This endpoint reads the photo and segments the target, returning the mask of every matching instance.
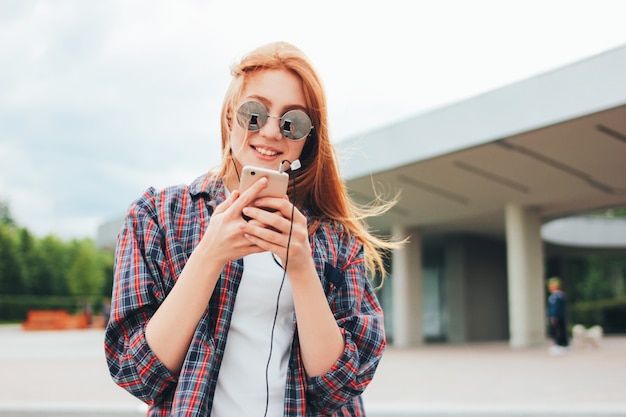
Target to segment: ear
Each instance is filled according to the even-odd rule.
[[[226,119],[228,128],[228,130],[232,130],[232,115],[230,110],[229,110],[226,115]]]

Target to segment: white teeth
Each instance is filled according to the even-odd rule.
[[[272,151],[268,149],[264,148],[256,147],[256,151],[264,155],[269,156],[274,156],[278,154],[278,152]]]

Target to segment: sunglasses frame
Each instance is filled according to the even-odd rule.
[[[314,127],[308,114],[301,110],[290,110],[284,113],[281,117],[271,116],[266,106],[255,100],[250,100],[241,104],[236,111],[238,124],[243,128],[252,132],[256,132],[263,128],[270,118],[279,120],[279,125],[283,137],[288,140],[297,141],[307,138],[310,134]],[[290,127],[295,125],[292,120],[296,117],[286,118],[291,114],[299,116],[305,116],[304,123],[299,127],[308,126],[308,131],[302,136],[297,138],[291,134],[290,130],[284,128],[288,122]],[[251,109],[257,111],[248,111],[247,107],[257,106]],[[256,117],[256,123],[252,123],[252,117]],[[263,112],[260,111],[262,108]],[[300,129],[304,131],[305,129]]]

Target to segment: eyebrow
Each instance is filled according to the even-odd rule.
[[[308,114],[309,110],[306,106],[301,105],[297,104],[291,104],[282,109],[282,113],[292,110],[300,110]],[[260,102],[267,107],[269,107],[272,103],[270,100],[263,96],[257,95],[251,95],[246,97],[248,98],[246,99],[252,99],[256,100]]]

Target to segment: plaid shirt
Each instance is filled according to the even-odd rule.
[[[149,405],[148,416],[209,416],[243,265],[242,259],[226,263],[206,309],[198,324],[179,374],[173,374],[161,363],[146,342],[145,329],[147,323],[174,285],[191,253],[200,241],[215,207],[225,199],[224,186],[220,180],[211,181],[205,174],[188,186],[173,186],[160,191],[150,188],[129,208],[125,222],[118,237],[111,315],[105,334],[105,353],[110,373],[117,384]],[[325,375],[310,378],[305,374],[296,331],[293,339],[288,368],[284,407],[284,416],[365,416],[361,395],[372,379],[385,347],[382,310],[366,275],[362,245],[339,227],[325,220],[310,238],[315,265],[330,306],[343,335],[345,343],[343,354]]]

